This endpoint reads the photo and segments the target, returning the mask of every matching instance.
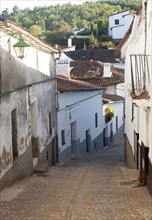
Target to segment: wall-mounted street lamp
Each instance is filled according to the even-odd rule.
[[[15,53],[17,57],[18,58],[22,59],[26,57],[27,52],[30,45],[25,42],[21,36],[21,34],[20,37],[19,41],[15,44],[13,46]],[[2,16],[0,16],[0,25],[5,26],[7,28],[9,28],[11,25],[11,23],[6,19]],[[10,38],[6,41],[9,42],[11,38],[12,37],[20,34],[18,34],[18,33],[12,33],[14,34],[10,34]],[[7,35],[3,35],[5,36],[0,36],[1,38],[4,37],[9,36]]]
[[[29,47],[30,45],[25,42],[24,41],[22,37],[20,37],[19,41],[15,44],[13,46],[16,56],[21,59],[25,58]]]

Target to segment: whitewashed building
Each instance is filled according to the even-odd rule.
[[[112,94],[103,94],[103,114],[104,118],[103,133],[103,146],[108,146],[112,145],[115,140],[116,140],[117,136],[116,136],[118,131],[121,130],[122,130],[123,133],[124,127],[124,97]],[[105,111],[107,107],[108,107],[112,108],[113,114],[113,118],[112,116],[111,120],[106,120],[106,113]]]
[[[130,32],[130,35],[125,37],[121,49],[121,58],[125,60],[125,88],[126,92],[125,99],[126,99],[125,106],[125,132],[126,136],[125,141],[125,155],[127,164],[131,168],[137,168],[139,177],[142,181],[147,184],[152,193],[152,98],[152,42],[152,0],[144,0],[138,10],[135,16],[133,25]]]
[[[130,25],[133,20],[134,15],[133,17],[133,15],[128,12],[130,11],[122,11],[124,12],[115,13],[117,12],[113,13],[110,17],[109,15],[109,26],[108,28],[109,36],[111,36],[113,40],[118,41],[120,41],[124,36],[130,26]]]
[[[64,77],[58,77],[58,108],[57,112],[58,124],[58,137],[59,157],[59,161],[63,161],[68,158],[70,158],[74,155],[79,155],[87,153],[102,148],[102,141],[103,135],[102,137],[103,125],[103,112],[101,94],[101,88],[98,86],[76,80],[72,80]]]
[[[104,65],[104,64],[98,61],[73,61],[66,56],[63,52],[56,61],[56,69],[57,75],[60,79],[59,83],[65,83],[63,92],[60,92],[60,87],[58,86],[59,93],[58,94],[58,101],[59,105],[58,112],[58,128],[59,158],[61,159],[72,156],[70,154],[79,154],[83,153],[88,152],[87,145],[86,132],[88,132],[90,136],[90,144],[89,151],[93,150],[98,149],[104,146],[110,145],[113,143],[114,137],[117,131],[123,127],[123,97],[118,96],[118,93],[123,93],[124,91],[120,92],[117,88],[118,84],[123,84],[124,78],[123,70],[113,67],[109,64]],[[106,106],[112,106],[114,113],[114,117],[109,121],[105,123],[105,113],[104,111]],[[77,127],[78,131],[74,136],[76,144],[75,150],[73,150],[71,136],[72,131],[70,130],[75,128],[71,127],[74,120],[75,124],[73,126]],[[68,141],[62,147],[62,132],[64,132],[64,136]],[[107,103],[103,104],[104,99],[102,98],[102,94],[97,90],[102,90],[106,98],[106,102]],[[94,127],[95,121],[98,117],[98,128]],[[86,86],[91,87],[89,92]],[[113,95],[109,94],[113,92]],[[70,118],[73,116],[73,119]]]
[[[8,20],[4,20],[0,21],[1,41],[0,55],[1,57],[0,80],[0,186],[3,188],[24,177],[32,174],[35,167],[38,163],[47,163],[51,165],[57,163],[57,148],[56,144],[57,134],[56,109],[56,82],[54,62],[54,53],[58,52],[57,50],[49,46],[31,34],[21,27]],[[13,45],[18,41],[17,38],[19,34],[30,46],[28,52],[27,57],[22,59],[17,58],[14,52]]]

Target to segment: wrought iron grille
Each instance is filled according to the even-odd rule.
[[[147,92],[146,87],[146,85],[149,81],[150,83],[149,66],[149,61],[148,59],[149,55],[141,54],[133,54],[131,55],[130,56],[131,73],[132,89],[132,95],[136,97],[137,96],[139,96],[146,92]]]

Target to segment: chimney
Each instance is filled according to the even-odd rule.
[[[110,70],[111,70],[110,66],[111,67],[110,63],[104,63],[103,70],[103,77],[111,77],[112,73]]]
[[[72,39],[70,37],[68,40],[68,47],[72,47]]]
[[[65,59],[59,59],[57,60],[56,61],[56,72],[57,76],[64,76],[68,78],[70,78],[70,61]]]

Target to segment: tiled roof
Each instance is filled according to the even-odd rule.
[[[117,76],[118,78],[118,76],[123,78],[124,80],[124,69],[115,67],[113,66],[111,66],[111,71],[113,76]]]
[[[25,42],[29,44],[31,46],[37,49],[47,53],[56,52],[56,53],[60,51],[59,50],[49,45],[45,42],[41,40],[37,37],[29,32],[29,31],[22,27],[7,19],[4,19],[4,21],[0,21],[0,31],[8,35],[14,36],[14,37],[19,39],[21,35]],[[9,25],[7,26],[4,24],[9,23]]]
[[[97,77],[101,77],[103,74],[103,63],[96,61],[71,61],[70,63],[70,67],[74,67],[73,68],[70,73],[71,78],[78,79],[82,79],[80,78],[87,79]]]
[[[71,79],[75,79],[83,81],[97,85],[102,87],[106,87],[111,85],[115,85],[120,83],[124,83],[124,70],[122,69],[111,66],[111,70],[112,74],[111,77],[103,77],[103,68],[104,64],[100,62],[96,61],[89,62],[83,61],[72,61],[70,65],[73,67],[74,67],[71,71],[70,73]]]
[[[120,14],[124,14],[122,13],[128,12],[129,14],[129,11],[128,10],[124,10],[126,11],[117,12],[110,15],[109,17],[114,16]],[[127,13],[127,15],[128,15],[128,14]]]
[[[114,77],[103,77],[105,78],[100,78],[86,79],[80,79],[83,81],[97,85],[102,87],[103,89],[103,87],[106,88],[107,86],[116,85],[120,83],[123,83],[124,81],[123,79],[123,81]]]
[[[62,92],[67,91],[87,91],[100,90],[103,89],[99,86],[94,85],[89,83],[76,80],[67,79],[67,78],[58,77],[57,80],[57,85],[58,91]]]
[[[117,61],[115,59],[115,50],[113,49],[109,50],[111,49],[99,49],[95,50],[80,50],[65,52],[65,54],[71,58],[71,59],[80,61],[84,61],[95,60],[100,61],[104,63],[116,63]]]
[[[110,102],[121,101],[125,99],[121,96],[110,94],[103,94],[102,98],[103,96],[103,102],[106,103]]]

